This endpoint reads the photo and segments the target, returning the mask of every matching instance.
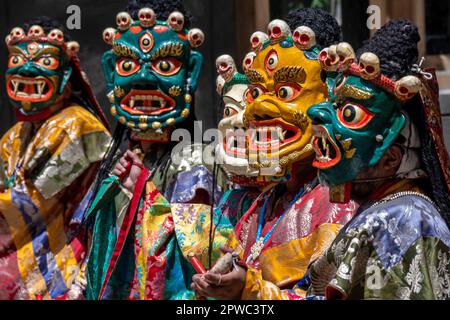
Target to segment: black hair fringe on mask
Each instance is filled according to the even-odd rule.
[[[335,18],[331,14],[324,10],[315,8],[304,8],[302,9],[293,10],[288,13],[286,20],[292,32],[297,28],[301,26],[306,26],[312,29],[316,36],[317,44],[322,48],[328,47],[341,41],[341,28]]]
[[[418,44],[420,37],[417,26],[405,19],[400,19],[396,20],[392,20],[387,23],[372,36],[369,40],[365,41],[363,47],[359,49],[357,53],[358,59],[363,53],[370,52],[376,54],[380,60],[380,65],[382,74],[394,80],[398,80],[403,77],[412,74],[412,66],[418,62]]]

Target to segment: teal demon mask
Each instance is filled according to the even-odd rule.
[[[6,73],[6,90],[11,102],[17,109],[18,119],[35,119],[48,118],[56,109],[61,107],[65,91],[68,86],[72,71],[69,60],[80,50],[77,42],[65,42],[63,31],[55,29],[46,34],[41,26],[34,25],[26,33],[23,29],[18,27],[13,29],[6,39],[9,52],[8,65]]]
[[[313,120],[313,144],[316,154],[316,158],[313,164],[319,171],[319,177],[322,182],[330,187],[332,200],[336,202],[346,202],[349,197],[351,182],[356,180],[363,169],[375,166],[389,147],[394,143],[404,127],[407,120],[405,115],[402,111],[403,104],[420,90],[421,81],[413,76],[407,76],[396,82],[382,75],[378,57],[371,53],[364,53],[361,57],[358,64],[354,63],[355,59],[354,51],[349,44],[343,43],[323,50],[319,56],[322,67],[327,73],[327,83],[329,91],[329,96],[326,102],[315,105],[308,110],[308,116]]]
[[[197,87],[203,59],[201,54],[194,49],[200,46],[204,40],[204,35],[200,29],[193,29],[189,31],[184,28],[184,16],[179,12],[173,12],[166,21],[158,21],[153,9],[145,8],[139,11],[139,21],[133,21],[130,15],[125,12],[119,13],[117,17],[118,30],[110,28],[105,30],[103,36],[105,41],[112,46],[112,50],[105,53],[102,60],[103,67],[108,89],[112,115],[122,124],[131,129],[131,138],[135,140],[159,142],[169,142],[171,129],[185,120],[190,115],[192,99]]]

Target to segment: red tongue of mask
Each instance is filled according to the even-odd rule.
[[[24,90],[23,91],[27,93],[29,95],[37,94],[36,93],[36,88],[34,84],[25,84]]]

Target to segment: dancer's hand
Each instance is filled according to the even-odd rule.
[[[247,270],[237,266],[229,273],[224,275],[209,273],[202,275],[198,274],[193,276],[193,281],[191,288],[201,296],[213,298],[221,300],[240,300],[245,286]]]
[[[116,166],[112,172],[113,175],[117,176],[121,180],[122,184],[128,191],[133,192],[136,183],[142,171],[143,163],[136,154],[129,150],[128,150],[117,163]]]

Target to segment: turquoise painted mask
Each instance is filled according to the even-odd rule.
[[[6,73],[6,87],[7,93],[13,106],[19,109],[22,114],[28,116],[36,115],[47,111],[60,102],[63,98],[63,93],[69,81],[72,71],[69,63],[69,59],[61,47],[54,45],[50,43],[37,40],[25,40],[17,43],[8,47],[9,53],[8,67]]]
[[[386,151],[395,141],[405,126],[407,120],[402,110],[404,103],[415,96],[420,90],[422,85],[420,79],[412,75],[396,80],[391,79],[381,74],[381,66],[379,58],[374,54],[369,52],[363,53],[357,62],[353,47],[347,43],[341,43],[322,50],[318,57],[320,63],[326,75],[328,91],[328,101],[312,106],[308,111],[308,115],[313,124],[313,145],[316,155],[313,165],[319,169],[319,177],[322,183],[330,187],[330,201],[344,203],[349,201],[351,185],[363,170],[374,166],[378,163]]]
[[[128,13],[120,13],[117,17],[119,30],[107,29],[104,33],[104,40],[112,46],[112,50],[105,53],[102,60],[104,73],[110,93],[109,98],[112,105],[111,110],[112,115],[121,123],[129,127],[132,131],[131,138],[137,140],[167,142],[172,128],[186,119],[191,111],[192,97],[197,88],[203,59],[201,53],[192,49],[201,45],[205,37],[199,29],[186,30],[183,26],[184,18],[181,13],[175,12],[170,15],[167,21],[156,20],[156,16],[151,9],[146,8],[139,11],[139,21],[133,21]]]
[[[372,83],[356,76],[339,73],[328,74],[327,81],[329,89],[329,98],[327,102],[315,105],[308,110],[308,114],[313,122],[314,139],[313,143],[316,153],[316,159],[313,164],[319,170],[319,178],[326,184],[333,187],[354,181],[363,169],[376,165],[386,151],[399,135],[405,124],[406,119],[401,110],[402,103],[386,91]]]

